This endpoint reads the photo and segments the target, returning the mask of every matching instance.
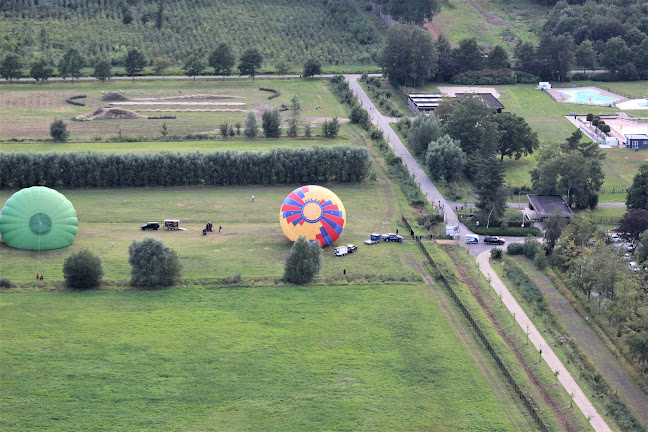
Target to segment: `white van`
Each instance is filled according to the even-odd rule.
[[[348,247],[346,246],[339,246],[335,248],[334,251],[335,256],[344,256],[348,254]]]
[[[474,244],[479,243],[479,237],[476,235],[468,234],[465,236],[466,244]]]

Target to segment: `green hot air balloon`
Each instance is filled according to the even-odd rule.
[[[69,200],[63,195],[55,190],[44,187],[36,186],[18,191],[8,199],[0,215],[0,233],[4,242],[9,246],[20,249],[37,250],[46,250],[66,247],[73,242],[77,232],[78,221],[75,209]]]

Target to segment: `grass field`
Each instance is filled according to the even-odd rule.
[[[212,289],[198,286],[160,291],[26,292],[4,293],[0,299],[2,386],[0,426],[5,430],[191,430],[305,431],[310,430],[392,430],[396,431],[459,430],[511,431],[515,429],[476,365],[440,311],[428,287],[422,284],[374,286]]]
[[[79,231],[73,244],[69,248],[39,252],[19,250],[0,244],[0,256],[3,276],[15,280],[30,280],[37,271],[38,259],[42,274],[51,279],[62,280],[62,265],[66,256],[79,249],[90,248],[102,258],[106,279],[129,280],[128,247],[132,240],[147,236],[154,236],[162,239],[179,253],[185,278],[190,280],[221,278],[239,273],[248,278],[280,278],[291,244],[284,236],[279,225],[279,208],[284,198],[298,185],[269,186],[229,187],[81,190],[60,190],[75,206],[79,220]],[[411,275],[412,271],[407,262],[418,253],[414,244],[382,244],[371,247],[360,244],[373,232],[395,232],[403,205],[390,185],[376,181],[359,184],[332,184],[326,186],[338,195],[345,205],[347,220],[344,233],[335,245],[353,243],[360,246],[359,253],[335,259],[331,248],[323,250],[325,258],[322,273],[324,277],[341,276],[343,268],[354,277],[376,273],[398,277]],[[141,231],[139,225],[153,219],[161,223],[163,219],[179,219],[187,231]],[[202,230],[207,220],[212,220],[216,227],[222,226],[224,231],[202,236]],[[13,191],[1,191],[0,202],[5,202]]]
[[[225,123],[234,126],[237,122],[243,125],[248,111],[256,111],[261,126],[260,116],[264,110],[288,105],[295,95],[301,103],[303,122],[309,122],[316,128],[325,119],[334,117],[343,118],[347,115],[343,106],[338,103],[330,91],[326,80],[275,79],[262,81],[213,79],[193,81],[185,80],[139,80],[135,82],[54,82],[42,84],[0,84],[0,110],[3,114],[0,124],[0,142],[11,139],[24,140],[49,139],[49,125],[56,117],[67,122],[71,141],[81,142],[107,140],[118,136],[120,129],[123,136],[142,137],[150,139],[161,138],[162,123],[167,123],[169,136],[183,136],[187,134],[206,133],[218,134],[219,125]],[[172,98],[165,101],[199,102],[198,96],[213,95],[231,97],[220,101],[243,103],[246,105],[229,107],[181,105],[154,105],[114,106],[134,110],[145,116],[171,115],[178,118],[161,120],[135,119],[122,119],[79,121],[71,121],[73,117],[91,113],[97,108],[106,107],[108,103],[101,100],[103,92],[119,92],[121,89],[129,100]],[[79,99],[87,106],[77,106],[66,103],[68,97],[85,93],[86,99]],[[191,112],[186,110],[206,109],[233,109],[240,111],[230,112]],[[272,93],[258,89],[262,87],[280,91],[280,97],[268,99]],[[171,110],[167,112],[152,111],[157,109]],[[185,99],[192,95],[195,99]],[[181,112],[173,111],[177,109],[185,110]]]

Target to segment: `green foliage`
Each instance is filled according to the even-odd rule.
[[[63,266],[63,274],[66,286],[76,289],[86,289],[98,287],[101,283],[103,275],[103,270],[100,258],[87,249],[84,249],[74,253],[65,259]]]
[[[553,250],[564,229],[568,223],[567,219],[557,214],[552,214],[544,223],[545,232],[544,235],[544,239],[546,243],[549,250]]]
[[[545,254],[541,244],[537,241],[535,237],[527,236],[524,241],[523,247],[523,251],[524,255],[530,259],[534,259],[538,254]]]
[[[168,58],[159,56],[154,59],[153,66],[153,71],[154,75],[159,76],[163,76],[164,78],[165,72],[171,65],[171,61]]]
[[[279,138],[281,135],[281,118],[278,109],[264,111],[262,117],[262,127],[264,134],[265,138]]]
[[[186,76],[194,77],[194,82],[196,75],[200,75],[206,66],[202,56],[198,54],[194,54],[187,58],[184,64],[183,70]]]
[[[50,76],[51,76],[53,72],[53,68],[49,64],[45,58],[41,57],[33,61],[30,71],[30,76],[37,81],[47,81]]]
[[[334,117],[333,119],[329,120],[325,120],[322,125],[322,135],[326,138],[336,138],[338,135],[340,127],[338,118]]]
[[[480,235],[507,236],[521,237],[532,236],[541,236],[542,232],[536,227],[521,227],[519,226],[515,227],[493,226],[486,228],[484,223],[480,222],[480,227],[476,226],[475,218],[466,219],[465,217],[462,221],[470,231]]]
[[[492,259],[501,259],[502,257],[503,251],[501,248],[495,247],[490,250],[490,254]]]
[[[547,305],[541,291],[537,285],[515,264],[509,263],[504,269],[506,274],[512,281],[514,285],[521,293],[524,299],[536,307],[539,312],[545,312]]]
[[[243,52],[239,60],[238,68],[241,75],[247,75],[251,76],[253,80],[257,72],[261,67],[263,63],[263,57],[259,50],[254,48],[249,48]]]
[[[103,82],[107,79],[110,79],[112,76],[112,69],[111,64],[108,60],[104,58],[97,61],[94,68],[93,74],[92,76]]]
[[[431,142],[436,141],[441,137],[441,124],[438,118],[433,114],[428,115],[418,115],[413,121],[409,129],[408,136],[408,142],[416,155],[423,155]]]
[[[516,84],[518,81],[517,73],[509,69],[482,69],[484,70],[468,71],[455,75],[451,78],[451,82],[455,84],[468,85],[507,85]]]
[[[584,70],[589,69],[593,69],[596,65],[596,53],[592,41],[588,40],[583,40],[578,46],[575,51],[575,61],[577,65],[582,67]]]
[[[0,288],[6,288],[4,289],[13,288],[14,284],[7,278],[0,278]]]
[[[81,76],[81,71],[84,65],[84,60],[83,58],[76,49],[71,48],[66,52],[58,66],[59,73],[63,78],[72,77],[77,79]]]
[[[476,71],[481,70],[484,66],[484,61],[482,48],[478,44],[476,38],[467,38],[461,40],[458,47],[453,50],[452,56],[462,67],[470,71]]]
[[[311,58],[312,59],[308,59],[304,65],[302,76],[305,78],[311,77],[315,75],[318,75],[322,73],[321,64],[319,60]]]
[[[300,117],[300,113],[302,108],[297,96],[295,96],[291,99],[291,103],[289,107],[290,115],[288,122],[287,136],[292,138],[297,137],[298,133],[298,126]]]
[[[538,134],[532,130],[524,118],[511,113],[501,113],[493,118],[497,124],[498,131],[501,133],[497,150],[501,157],[502,162],[507,155],[510,158],[515,157],[516,160],[533,153],[539,146]]]
[[[524,245],[519,243],[509,243],[507,246],[507,253],[510,255],[522,255],[524,252]]]
[[[125,67],[126,71],[129,75],[133,77],[133,83],[135,74],[142,71],[146,65],[146,60],[143,53],[136,49],[132,49],[128,51],[127,56],[125,60]]]
[[[131,266],[131,285],[138,287],[171,286],[177,284],[181,278],[181,265],[177,253],[163,243],[163,241],[152,237],[145,237],[141,240],[134,240],[129,246],[129,259],[128,261]]]
[[[160,152],[154,153],[102,153],[96,152],[0,153],[0,189],[29,187],[35,184],[51,187],[85,188],[104,187],[132,187],[202,185],[288,184],[293,183],[314,184],[331,181],[344,182],[355,182],[365,180],[371,171],[371,158],[367,149],[359,146],[336,145],[324,147],[315,146],[306,148],[275,148],[268,151],[250,152],[222,151],[203,153]]]
[[[478,157],[485,157],[492,151],[479,149],[492,149],[493,154],[497,146],[500,135],[497,126],[493,119],[493,112],[481,98],[468,96],[461,99],[455,105],[450,107],[451,111],[443,126],[443,131],[454,139],[458,139],[464,152],[469,156],[474,153],[480,151]]]
[[[397,0],[378,0],[377,2],[383,5],[387,13],[396,19],[402,19],[404,22],[416,24],[422,26],[426,19],[432,22],[432,19],[436,14],[440,12],[441,6],[439,1],[435,0],[413,0],[406,2],[407,3]]]
[[[322,249],[317,242],[309,242],[306,236],[300,235],[293,244],[285,265],[283,280],[289,283],[302,285],[311,282],[320,271],[322,266]]]
[[[421,29],[400,24],[396,24],[388,30],[385,44],[379,60],[379,64],[390,81],[396,85],[413,86],[421,85],[432,77],[432,71],[436,70],[438,58],[435,46],[429,34]]]
[[[633,179],[632,184],[628,190],[626,198],[626,206],[630,209],[639,209],[639,208],[648,210],[648,162],[644,162],[639,168]]]
[[[488,68],[492,70],[502,69],[506,69],[510,68],[510,63],[507,52],[502,46],[498,44],[488,53],[487,64]]]
[[[209,66],[213,67],[215,75],[229,76],[236,63],[236,57],[231,47],[227,43],[221,42],[209,56]]]
[[[359,124],[366,130],[368,130],[371,124],[368,113],[364,108],[357,104],[351,109],[350,116],[350,122],[354,124]]]
[[[631,239],[635,240],[639,240],[641,234],[648,229],[648,210],[641,208],[636,209],[631,209],[627,211],[619,221],[619,225],[618,229],[621,233],[628,234]]]
[[[255,112],[251,111],[246,115],[244,135],[249,138],[255,138],[258,134],[258,126],[256,117]]]
[[[0,65],[0,76],[9,81],[16,80],[20,78],[22,74],[21,70],[22,66],[19,56],[14,54],[7,54],[3,59]]]
[[[462,171],[466,164],[466,155],[461,149],[458,140],[451,139],[448,135],[444,135],[437,140],[430,143],[425,154],[425,160],[430,170],[432,177],[436,180],[443,178],[447,181],[452,181],[456,175]]]
[[[545,254],[543,253],[537,253],[533,259],[534,264],[538,269],[543,270],[547,267],[548,263],[548,261]]]
[[[282,55],[276,62],[275,64],[276,74],[279,75],[283,76],[287,74],[290,69],[290,65],[286,59],[285,56]]]
[[[68,140],[69,134],[66,123],[62,120],[56,118],[50,125],[50,134],[53,140],[60,142],[64,142]]]

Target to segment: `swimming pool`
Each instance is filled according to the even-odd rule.
[[[602,105],[608,105],[620,99],[616,98],[602,95],[597,90],[591,89],[575,89],[561,89],[560,92],[570,97],[565,101],[571,103],[589,104]]]

